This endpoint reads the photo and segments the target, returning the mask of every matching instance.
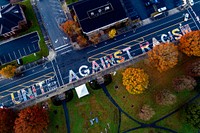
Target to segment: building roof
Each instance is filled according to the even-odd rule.
[[[123,19],[127,18],[127,16],[123,7],[120,1],[121,0],[83,0],[85,1],[81,1],[74,4],[73,7],[78,19],[84,33],[88,33],[92,31],[100,28],[105,26],[116,22]]]
[[[18,25],[18,22],[23,20],[24,19],[20,6],[18,5],[6,4],[8,5],[5,5],[1,7],[0,8],[0,35],[1,35],[8,32],[12,31],[12,28]]]
[[[0,65],[10,62],[14,60],[19,59],[30,54],[40,51],[39,42],[40,39],[37,32],[32,32],[32,33],[22,36],[13,40],[8,41],[6,42],[0,43]]]

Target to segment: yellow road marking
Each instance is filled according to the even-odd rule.
[[[105,51],[113,50],[111,49],[115,50],[113,49],[117,50],[121,50],[116,48],[119,48],[117,47],[124,46],[128,46],[132,47],[132,46],[137,44],[140,43],[144,42],[144,40],[145,42],[144,37],[146,37],[150,35],[154,34],[163,30],[167,29],[176,25],[180,25],[176,23],[177,24],[174,24],[164,28],[151,33],[147,34],[146,35],[136,39],[122,44],[112,48],[108,50]],[[100,58],[96,58],[94,57],[102,53],[101,51],[100,53],[92,55],[93,56],[88,57],[88,62],[90,62],[98,60]],[[130,43],[133,42],[138,42],[134,44],[133,44]],[[189,24],[194,23],[193,20],[191,23],[187,23]],[[185,21],[181,21],[180,23],[184,22]],[[132,45],[125,45],[127,44],[131,44]],[[115,53],[113,52],[114,53],[109,53],[111,54]],[[189,21],[191,19],[190,17]],[[105,52],[104,50],[103,52]],[[108,53],[107,55],[109,55]]]
[[[35,80],[33,79],[28,81],[27,81],[21,84],[8,89],[0,92],[1,95],[3,92],[8,92],[12,89],[14,89],[20,86],[24,88],[28,87],[30,86],[22,86],[27,83],[32,82]],[[53,73],[55,72],[51,72],[49,73],[48,73],[39,77],[38,77],[34,79],[37,79],[49,74]],[[53,74],[52,78],[54,76]],[[32,85],[31,83],[30,87]],[[15,92],[15,91],[14,90],[14,92]],[[4,97],[4,96],[3,95],[3,97]]]

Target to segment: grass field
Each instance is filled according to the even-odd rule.
[[[173,90],[172,85],[172,79],[178,76],[185,74],[185,73],[184,69],[188,60],[193,60],[190,58],[185,57],[182,61],[178,62],[180,63],[174,67],[174,68],[163,73],[160,73],[146,63],[146,60],[143,60],[131,67],[136,67],[143,68],[145,71],[150,77],[150,85],[146,91],[142,94],[138,95],[130,95],[122,84],[122,75],[121,73],[125,70],[119,70],[115,76],[113,76],[113,82],[107,87],[110,93],[120,106],[134,118],[142,122],[147,123],[153,122],[166,114],[174,110],[186,102],[186,101],[197,93],[196,91],[190,91],[192,92],[186,91],[178,93]],[[161,106],[156,104],[155,101],[154,95],[158,90],[162,90],[163,89],[167,89],[177,96],[177,101],[175,104],[167,106]],[[140,107],[144,104],[148,104],[152,106],[155,111],[156,112],[154,116],[150,121],[146,122],[143,121],[139,119],[138,114]],[[121,126],[121,131],[127,130],[127,124],[124,124],[126,126]],[[137,124],[133,122],[134,126],[131,127],[137,127],[138,125]],[[114,89],[116,85],[120,88]],[[126,119],[123,121],[126,123]],[[128,118],[127,121],[131,121]]]
[[[36,55],[35,57],[33,54],[25,57],[23,59],[24,64],[31,62],[32,62],[41,58],[43,57],[41,56],[47,56],[48,54],[48,49],[44,41],[44,38],[41,31],[37,20],[32,7],[30,1],[31,0],[26,0],[24,1],[19,3],[19,4],[24,5],[26,6],[26,10],[24,11],[27,21],[30,21],[32,23],[31,27],[26,31],[19,34],[22,35],[35,31],[39,32],[40,40],[39,44],[40,44],[41,51],[39,51]]]
[[[105,95],[102,90],[93,90],[88,87],[88,89],[90,93],[91,94],[87,96],[80,99],[78,99],[77,95],[74,93],[75,94],[73,100],[68,103],[67,104],[69,110],[71,126],[71,132],[76,133],[80,132],[83,133],[92,133],[96,132],[98,133],[102,132],[100,131],[105,132],[105,128],[107,128],[108,132],[115,133],[117,132],[118,122],[118,111],[116,107],[111,104]],[[96,123],[94,121],[94,126],[93,124],[92,126],[89,120],[94,118],[97,117],[99,121],[100,122]],[[109,124],[110,128],[109,128],[107,124]]]
[[[49,115],[50,123],[48,127],[48,133],[65,133],[67,132],[66,127],[65,120],[64,111],[62,107],[63,106],[54,106],[49,100],[50,105],[49,103],[50,107],[49,105],[50,110],[49,111]]]
[[[108,132],[112,132],[113,133],[117,132],[118,122],[118,110],[110,103],[105,95],[104,95],[102,90],[97,90],[95,91],[89,88],[90,95],[84,97],[80,99],[79,100],[74,90],[74,96],[73,100],[67,103],[70,119],[71,132],[74,133],[91,133],[105,131],[105,128],[107,128]],[[66,133],[66,128],[63,128],[65,125],[64,119],[65,120],[64,114],[61,106],[57,107],[52,105],[50,107],[50,114],[49,112],[50,118],[50,124],[48,128],[48,132],[51,133]],[[98,119],[98,123],[94,122],[94,125],[91,125],[90,120],[91,119],[95,118],[96,116]],[[53,111],[57,110],[58,114],[55,115]],[[59,124],[59,129],[55,128],[57,124],[58,126]],[[109,124],[109,128],[108,126],[107,124]]]

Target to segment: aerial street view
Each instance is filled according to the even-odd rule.
[[[200,0],[0,0],[0,133],[200,133]]]

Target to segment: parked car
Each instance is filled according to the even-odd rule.
[[[185,14],[184,15],[184,21],[188,21],[189,17],[189,14],[187,13]]]
[[[194,5],[194,1],[193,0],[189,0],[189,3],[192,7]]]

